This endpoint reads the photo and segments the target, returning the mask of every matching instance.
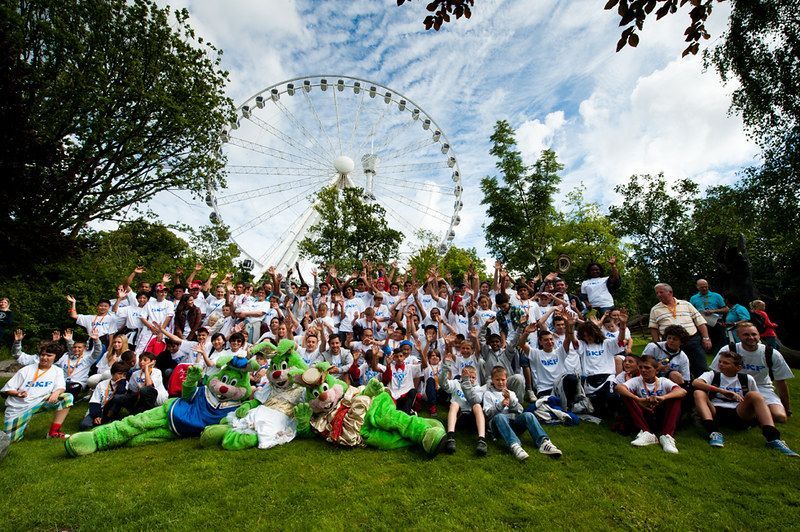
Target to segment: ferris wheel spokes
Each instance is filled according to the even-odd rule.
[[[451,187],[445,187],[432,183],[427,183],[393,177],[392,177],[391,181],[381,181],[381,186],[387,186],[396,187],[401,189],[406,188],[411,188],[419,191],[444,194],[455,194],[455,189]]]
[[[303,90],[305,91],[301,91],[304,96],[313,114],[317,121],[320,133],[324,136],[330,146],[330,153],[332,154],[336,152],[336,150],[330,137],[327,131],[324,127],[315,107],[307,91]]]
[[[273,148],[251,141],[244,140],[237,137],[231,136],[228,142],[233,145],[258,153],[274,157],[313,170],[322,170],[323,168],[316,166],[311,166],[305,163],[302,158],[298,157],[293,154]]]
[[[290,110],[283,104],[279,101],[275,101],[275,105],[283,114],[297,129],[300,132],[310,141],[318,146],[322,153],[332,158],[335,155],[329,149],[321,144],[315,135],[311,134],[298,120]]]
[[[314,186],[326,183],[331,178],[322,174],[318,176],[311,177],[295,181],[270,185],[234,194],[223,196],[217,198],[217,205],[227,205],[243,201],[249,199],[254,199],[289,190],[306,187],[310,185]]]
[[[239,226],[230,231],[232,237],[236,237],[257,226],[262,221],[267,220],[277,213],[288,207],[294,205],[306,193],[314,189],[313,186],[305,189],[291,198],[276,206],[274,206]]]
[[[246,118],[266,132],[269,133],[285,143],[304,153],[310,158],[309,160],[326,166],[328,162],[316,152],[302,145],[295,143],[290,136],[280,130],[257,117],[251,114]]]
[[[422,213],[437,219],[445,223],[450,223],[451,217],[446,215],[435,209],[411,199],[395,193],[393,194],[391,190],[385,189],[382,183],[377,186],[385,191],[388,194],[392,194],[393,199],[408,206],[417,210]]]

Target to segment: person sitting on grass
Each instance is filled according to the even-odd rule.
[[[0,392],[5,399],[4,430],[12,442],[21,440],[28,423],[32,416],[42,410],[50,411],[55,410],[53,420],[47,438],[65,438],[69,436],[61,431],[61,427],[73,403],[72,394],[65,393],[66,385],[62,369],[54,366],[55,359],[60,353],[60,346],[54,342],[47,342],[41,346],[38,357],[38,363],[25,366],[19,370],[15,374],[3,387]]]
[[[515,393],[507,388],[507,370],[501,366],[495,366],[490,373],[491,382],[487,384],[483,398],[483,408],[484,414],[491,424],[493,430],[509,447],[511,451],[518,460],[523,461],[528,458],[528,453],[522,448],[520,440],[514,431],[527,429],[534,441],[540,453],[556,458],[560,457],[562,453],[550,440],[533,413],[524,411]]]
[[[413,415],[415,403],[423,369],[421,364],[412,363],[407,361],[412,349],[412,343],[408,341],[403,341],[398,349],[395,349],[392,355],[388,355],[385,359],[385,370],[382,376],[382,381],[387,387],[396,405],[397,410]]]
[[[719,430],[720,425],[728,426],[737,429],[745,429],[752,425],[754,421],[760,426],[767,446],[791,457],[800,456],[789,448],[785,442],[780,439],[780,433],[774,425],[770,411],[752,376],[744,373],[739,373],[743,365],[743,357],[737,353],[726,351],[720,353],[718,360],[719,371],[707,371],[693,381],[695,407],[705,430],[711,446],[720,448],[724,446],[724,436]]]
[[[477,456],[485,456],[488,450],[485,439],[485,419],[482,407],[482,391],[477,386],[477,370],[471,366],[465,366],[461,373],[461,379],[448,379],[448,371],[447,364],[441,364],[439,375],[439,382],[443,390],[450,395],[451,400],[448,412],[445,451],[451,454],[456,452],[455,430],[459,424],[469,424],[475,427],[478,435],[478,441],[476,447]],[[466,386],[472,386],[474,391],[472,400],[467,398],[462,388],[462,382]]]
[[[159,369],[155,367],[156,356],[152,352],[146,351],[139,356],[139,369],[133,372],[127,380],[125,394],[114,394],[110,401],[110,405],[108,409],[108,418],[117,419],[119,412],[123,407],[129,414],[134,415],[162,404],[168,399],[168,393],[163,383],[162,375]]]
[[[743,372],[752,375],[771,412],[774,423],[785,423],[791,414],[790,396],[786,380],[794,377],[792,371],[779,351],[760,343],[760,335],[756,327],[751,322],[742,322],[737,325],[737,333],[742,342],[723,347],[713,361],[711,365],[712,369],[719,371],[718,360],[722,352],[736,352],[743,357]]]
[[[689,336],[685,329],[679,325],[668,325],[664,333],[665,341],[649,342],[641,354],[653,356],[660,364],[658,375],[669,379],[679,385],[689,384],[690,380],[690,366],[688,356],[682,351],[681,346]]]
[[[87,414],[81,422],[79,426],[82,431],[89,430],[95,426],[98,426],[116,420],[108,415],[112,413],[118,416],[119,408],[112,412],[109,411],[112,404],[112,399],[118,396],[124,396],[126,389],[126,377],[130,367],[126,362],[119,361],[113,363],[110,369],[111,377],[100,382],[96,386],[89,402],[89,408]]]
[[[76,397],[87,387],[91,367],[100,355],[101,349],[97,330],[91,333],[89,344],[82,340],[73,340],[73,333],[71,329],[67,329],[64,334],[67,344],[67,353],[66,351],[55,364],[63,370],[66,384],[66,392]]]
[[[680,414],[682,399],[688,392],[669,379],[658,377],[659,362],[649,355],[642,355],[638,362],[640,375],[616,386],[616,390],[627,408],[633,423],[640,431],[631,444],[640,447],[660,443],[665,452],[673,454],[679,453],[673,437]],[[655,431],[660,432],[660,436],[656,438]]]

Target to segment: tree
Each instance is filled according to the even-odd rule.
[[[550,244],[548,230],[556,219],[556,212],[552,204],[552,194],[561,179],[558,173],[563,167],[552,150],[544,150],[539,158],[532,167],[526,167],[516,146],[514,131],[506,120],[497,121],[491,140],[493,144],[490,153],[497,158],[496,166],[501,172],[502,182],[495,177],[486,177],[481,180],[481,189],[483,194],[482,205],[487,205],[487,215],[490,221],[483,226],[489,250],[511,270],[527,273],[534,271],[540,273],[541,261]]]
[[[436,266],[441,275],[449,275],[453,283],[457,284],[463,282],[464,276],[473,268],[481,278],[486,278],[485,267],[475,248],[462,248],[455,246],[451,246],[444,255],[439,254],[436,238],[432,235],[427,241],[420,239],[425,243],[410,256],[408,260],[409,269],[413,268],[416,272],[416,280],[423,283],[430,267]]]
[[[631,238],[634,260],[648,270],[652,277],[662,282],[673,283],[677,293],[684,286],[691,286],[697,274],[701,272],[699,255],[713,257],[713,250],[700,249],[698,243],[692,217],[694,202],[698,199],[699,186],[688,178],[669,185],[663,174],[656,175],[633,175],[627,183],[615,187],[615,191],[623,197],[622,205],[610,207],[610,215],[619,234]]]
[[[403,239],[402,233],[390,228],[386,220],[386,210],[378,204],[364,200],[364,191],[359,188],[346,188],[340,191],[335,185],[320,190],[314,208],[320,217],[319,221],[310,227],[307,235],[298,245],[302,257],[318,261],[321,265],[333,264],[341,271],[350,271],[361,268],[361,261],[365,260],[380,264],[386,264],[397,258],[399,247]]]
[[[174,228],[188,235],[192,261],[204,264],[204,269],[199,272],[200,277],[204,278],[208,274],[214,271],[222,274],[220,280],[225,273],[232,272],[239,267],[235,263],[240,253],[237,245],[231,240],[229,227],[225,223],[217,222],[195,229],[185,224],[177,224]]]
[[[39,0],[35,2],[21,0],[0,6],[0,94],[5,103],[0,109],[3,126],[0,138],[0,159],[5,177],[6,208],[0,220],[3,245],[37,253],[36,242],[23,236],[34,230],[52,245],[54,240],[73,239],[92,221],[121,219],[128,208],[143,203],[161,190],[186,189],[201,193],[205,187],[223,184],[223,160],[218,156],[219,130],[233,118],[233,105],[223,92],[229,75],[220,69],[220,53],[214,46],[195,36],[185,9],[171,13],[168,7],[161,8],[152,0]]]

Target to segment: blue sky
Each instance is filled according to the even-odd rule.
[[[714,72],[703,72],[701,57],[681,58],[683,30],[689,21],[685,11],[646,25],[638,48],[613,52],[620,32],[615,14],[602,10],[602,2],[583,0],[477,0],[471,19],[452,22],[439,32],[425,31],[421,22],[426,13],[424,0],[397,7],[395,0],[337,1],[232,0],[224,3],[207,0],[183,1],[172,6],[189,8],[191,23],[200,34],[224,50],[223,66],[231,72],[229,95],[238,104],[265,87],[296,76],[331,73],[365,78],[393,88],[419,103],[441,126],[458,158],[464,185],[462,222],[456,229],[455,245],[476,247],[485,257],[481,225],[485,220],[478,183],[483,176],[496,174],[488,143],[496,119],[507,119],[517,131],[518,145],[527,162],[532,164],[543,148],[554,148],[564,166],[562,193],[584,182],[587,196],[605,206],[621,202],[612,189],[634,173],[665,173],[669,179],[693,178],[705,186],[735,181],[737,172],[753,163],[758,150],[742,133],[741,119],[728,113],[732,86],[723,87]],[[181,201],[168,192],[152,201],[149,206],[166,222],[180,220],[197,225],[207,222],[208,208],[183,194]],[[713,44],[725,28],[729,8],[725,3],[716,6],[709,25]],[[450,197],[429,199],[444,203]],[[257,238],[272,238],[267,232]]]

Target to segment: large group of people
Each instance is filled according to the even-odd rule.
[[[260,368],[249,374],[254,390],[268,386],[269,352],[251,349],[257,344],[290,340],[306,367],[325,361],[328,374],[353,387],[376,380],[383,384],[399,410],[413,416],[437,417],[444,406],[447,419],[442,451],[456,453],[456,430],[475,433],[478,456],[488,453],[487,436],[493,436],[521,460],[528,458],[519,435],[528,431],[538,452],[558,458],[563,453],[551,440],[542,425],[606,421],[614,430],[634,436],[633,446],[659,444],[667,453],[676,453],[675,428],[694,419],[712,447],[724,446],[723,427],[759,426],[769,447],[789,456],[799,456],[786,445],[776,427],[792,415],[787,382],[793,375],[778,349],[775,330],[762,301],[752,301],[749,311],[732,295],[721,297],[702,279],[697,281],[698,292],[687,301],[676,298],[666,282],[655,285],[656,304],[650,311],[648,326],[652,341],[635,356],[627,311],[614,305],[614,293],[621,283],[614,256],[605,264],[589,264],[578,294],[569,293],[567,283],[554,272],[537,279],[515,278],[497,261],[493,278],[483,281],[473,267],[458,281],[434,268],[398,275],[396,263],[388,267],[363,263],[360,269],[343,276],[333,267],[304,279],[298,267],[283,274],[270,267],[263,283],[246,283],[213,273],[204,280],[196,279],[203,266],[198,263],[184,281],[182,269],[153,283],[140,279],[147,271],[139,266],[117,287],[113,298],[101,299],[89,313],[80,313],[74,296],[65,296],[75,327],[57,331],[31,354],[24,352],[25,331],[15,330],[12,353],[23,367],[1,388],[6,401],[4,431],[12,441],[21,440],[30,417],[43,410],[55,411],[48,438],[68,438],[61,428],[73,403],[88,399],[88,410],[80,425],[84,431],[156,407],[179,394],[189,368],[200,368],[205,379],[217,374],[220,356],[257,359]],[[0,310],[10,316],[8,300],[0,300]]]

